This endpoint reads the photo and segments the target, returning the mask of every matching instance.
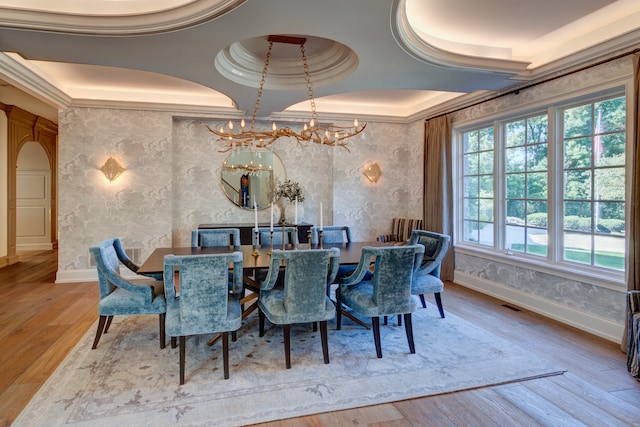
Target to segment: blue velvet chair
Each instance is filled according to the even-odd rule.
[[[240,230],[237,228],[221,228],[219,229],[197,229],[192,231],[191,240],[191,248],[201,247],[202,248],[240,246]],[[229,272],[229,288],[231,289],[233,285],[233,273]]]
[[[424,247],[418,244],[413,245],[378,247],[364,247],[359,264],[353,274],[339,280],[339,285],[336,291],[336,301],[337,329],[341,330],[341,313],[344,305],[350,307],[352,311],[363,316],[371,317],[376,353],[378,358],[382,357],[380,337],[380,329],[379,316],[403,315],[405,320],[405,329],[411,353],[415,353],[411,319],[411,313],[416,309],[416,302],[411,294],[411,288],[414,271],[421,262],[424,252]],[[373,259],[374,265],[373,274],[371,280],[362,280],[369,268]]]
[[[98,306],[99,318],[98,327],[92,348],[96,348],[103,333],[107,333],[114,315],[159,314],[159,327],[160,349],[165,348],[165,318],[166,306],[162,281],[156,280],[130,281],[120,274],[120,262],[132,271],[137,273],[138,267],[126,255],[119,238],[114,238],[103,241],[90,247],[90,252],[93,256],[96,263],[100,293],[100,300]]]
[[[441,318],[445,317],[442,304],[441,293],[444,289],[444,284],[440,278],[440,272],[441,264],[448,251],[450,239],[448,235],[422,230],[413,230],[409,240],[409,244],[422,244],[425,248],[424,257],[419,268],[415,271],[411,291],[412,295],[419,295],[423,308],[426,308],[426,302],[423,295],[433,293]]]
[[[240,246],[240,230],[237,228],[221,228],[219,229],[198,229],[192,231],[191,242],[191,247],[217,247]]]
[[[324,363],[329,363],[327,331],[327,321],[335,316],[335,308],[326,291],[328,285],[333,282],[338,272],[340,251],[336,248],[320,250],[308,250],[286,251],[275,249],[272,254],[269,271],[266,278],[260,285],[260,295],[258,303],[260,336],[264,335],[265,316],[272,324],[284,325],[284,340],[286,369],[291,368],[290,347],[290,325],[294,324],[312,322],[320,322],[320,326]],[[281,270],[282,261],[284,261],[284,289],[273,288]]]
[[[629,373],[638,380],[640,380],[640,291],[636,290],[629,290],[627,293],[626,315],[627,313],[627,368]]]
[[[323,243],[332,244],[348,243],[353,241],[352,236],[351,230],[349,226],[324,226],[322,231],[323,239]],[[319,242],[319,233],[320,227],[314,225],[311,229],[311,240],[312,244],[317,245]]]
[[[241,327],[242,313],[240,303],[242,288],[242,252],[235,252],[226,254],[216,254],[177,256],[167,255],[164,262],[165,286],[165,295],[167,303],[166,326],[166,333],[172,337],[172,343],[175,347],[175,338],[179,336],[180,356],[180,384],[184,384],[186,343],[186,336],[216,333],[222,333],[223,347],[224,379],[229,379],[228,332],[237,330]],[[232,264],[234,273],[233,288],[229,293],[228,284],[228,271]],[[176,288],[175,275],[176,267],[179,280],[179,295]]]
[[[258,241],[256,241],[256,228],[252,228],[252,245],[269,246],[270,244],[270,227],[258,227]],[[285,226],[284,229],[284,241],[285,245],[299,244],[298,236],[295,232],[295,227]],[[280,226],[275,226],[273,236],[273,248],[281,247],[283,239],[283,228]]]

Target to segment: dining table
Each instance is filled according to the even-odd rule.
[[[248,245],[212,247],[170,247],[156,248],[142,264],[138,270],[138,274],[162,273],[164,268],[164,257],[168,255],[174,255],[178,256],[206,254],[227,253],[238,251],[243,253],[243,268],[245,273],[251,273],[257,269],[269,268],[270,264],[269,251],[275,249],[283,249],[282,245],[264,245],[260,246]],[[340,252],[340,265],[355,265],[359,263],[363,247],[368,246],[378,247],[383,246],[393,246],[394,242],[367,241],[369,242],[355,242],[332,244],[324,244],[322,248],[338,248]],[[320,249],[319,245],[311,245],[306,243],[295,245],[285,245],[284,250],[309,249]]]
[[[257,308],[257,302],[260,284],[255,280],[256,272],[261,269],[268,269],[270,265],[270,252],[275,249],[287,250],[310,249],[320,249],[321,245],[313,245],[308,243],[293,245],[278,245],[274,246],[268,245],[247,245],[216,247],[168,247],[156,248],[142,264],[138,270],[138,274],[162,273],[164,269],[164,257],[168,255],[174,255],[178,256],[229,253],[238,251],[243,253],[243,274],[244,288],[250,291],[250,294],[243,297],[240,302],[244,308],[242,317],[245,318]],[[355,265],[359,264],[363,248],[369,246],[377,247],[398,245],[397,242],[366,241],[368,242],[358,242],[323,244],[321,248],[338,248],[340,252],[340,265]],[[369,330],[369,326],[347,312],[342,313]],[[212,345],[217,339],[213,339],[209,344]]]

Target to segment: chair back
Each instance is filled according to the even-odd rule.
[[[373,259],[374,267],[372,279],[373,288],[373,301],[380,313],[403,313],[413,311],[414,307],[411,298],[411,286],[415,268],[421,263],[425,248],[420,244],[412,245],[380,247],[363,247],[360,263],[353,275],[353,281],[360,281]]]
[[[258,231],[258,241],[256,241],[256,229],[252,227],[252,245],[261,245],[266,246],[270,245],[271,236],[269,227],[261,227],[257,229]],[[284,226],[284,241],[285,245],[291,245],[299,243],[298,237],[295,231],[295,227]],[[279,226],[280,227],[274,227],[272,246],[277,246],[282,245],[283,237],[283,227]]]
[[[232,293],[240,294],[242,290],[242,253],[238,251],[234,253],[179,256],[167,255],[164,261],[165,295],[167,302],[168,310],[178,304],[181,335],[195,335],[216,331],[220,324],[224,324],[228,315],[229,282],[228,280],[230,268],[233,268],[233,286]],[[177,292],[175,279],[177,270],[179,281],[179,297]]]
[[[116,287],[114,277],[118,277],[122,280],[126,280],[120,274],[120,265],[116,247],[121,248],[121,243],[118,238],[106,240],[90,247],[90,251],[94,258],[98,274],[98,279],[101,299],[106,297],[114,291]]]
[[[439,278],[441,264],[448,251],[450,240],[450,236],[434,232],[422,230],[413,230],[408,244],[422,244],[425,248],[424,257],[419,268],[421,274],[429,273]]]
[[[312,315],[326,311],[327,295],[327,287],[334,281],[338,271],[340,252],[338,248],[330,248],[321,250],[307,250],[285,251],[275,249],[271,256],[269,272],[261,285],[261,293],[267,292],[275,285],[279,270],[284,265],[284,308],[293,323],[303,322],[306,314]]]
[[[349,226],[324,226],[322,232],[323,239],[323,243],[330,244],[350,243],[352,240],[351,230]],[[311,242],[316,245],[319,244],[319,232],[320,228],[314,225],[311,229]]]
[[[191,247],[215,247],[236,246],[240,246],[240,230],[237,228],[222,228],[218,229],[198,229],[192,231],[191,240]]]

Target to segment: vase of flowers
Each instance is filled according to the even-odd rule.
[[[290,222],[294,220],[295,212],[295,201],[298,200],[298,222],[303,214],[303,209],[299,204],[304,201],[304,196],[303,191],[298,182],[290,180],[286,180],[283,182],[278,184],[276,194],[278,198],[278,205],[280,209],[280,223],[284,224],[288,221]]]

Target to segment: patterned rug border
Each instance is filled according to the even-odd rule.
[[[142,411],[130,411],[132,400],[114,408],[101,411],[98,397],[102,381],[89,378],[99,362],[110,362],[109,355],[118,351],[117,346],[126,347],[133,334],[140,334],[134,329],[142,329],[157,352],[157,316],[117,317],[109,333],[96,350],[90,350],[96,325],[92,326],[37,393],[15,421],[14,426],[55,425],[100,426],[121,423],[130,424],[143,420],[158,425],[212,425],[237,426],[360,407],[501,385],[563,374],[565,370],[559,369],[488,331],[449,313],[443,320],[423,309],[414,314],[414,329],[418,354],[423,351],[420,359],[429,358],[423,337],[435,330],[420,324],[426,321],[429,325],[446,326],[451,330],[465,330],[468,338],[457,337],[463,346],[470,337],[479,340],[473,344],[479,349],[491,348],[500,359],[491,364],[491,353],[477,363],[471,358],[464,360],[466,374],[479,375],[478,380],[471,381],[444,368],[432,370],[431,365],[417,364],[407,352],[403,327],[383,326],[383,359],[376,359],[371,332],[349,323],[343,324],[343,331],[335,331],[335,325],[330,326],[329,342],[332,363],[324,366],[319,348],[305,356],[296,349],[301,345],[292,327],[292,370],[285,370],[280,327],[272,327],[253,345],[260,345],[262,354],[270,346],[264,372],[245,375],[246,384],[224,393],[214,390],[209,393],[202,391],[229,384],[222,379],[221,359],[204,351],[204,361],[189,364],[189,357],[195,357],[192,343],[187,345],[187,383],[179,388],[177,382],[177,349],[164,349],[173,354],[156,353],[169,359],[171,372],[165,374],[175,383],[174,400],[181,401],[175,404],[167,398],[141,404]],[[371,349],[353,364],[366,364],[373,374],[345,380],[339,376],[349,372],[349,366],[343,367],[336,347],[361,342],[356,338],[364,338],[363,346]],[[250,316],[238,333],[238,340],[257,338],[257,316]],[[251,368],[244,360],[235,363],[232,349],[231,380]],[[74,394],[61,392],[75,382],[84,385]],[[148,389],[141,385],[132,386],[139,389],[137,399],[153,391],[153,384]],[[429,373],[442,384],[435,386],[425,385],[420,379],[430,378]],[[405,371],[393,371],[394,363],[408,363]],[[202,348],[202,342],[211,337],[201,336],[195,339],[197,348]],[[320,343],[316,333],[301,340]],[[275,383],[259,382],[268,376],[279,377]],[[338,371],[337,378],[327,377],[326,369]],[[252,403],[253,410],[246,411],[246,396]],[[321,374],[316,379],[313,373],[305,375],[305,368]],[[384,382],[388,379],[394,381],[390,390]],[[463,351],[453,358],[465,359]],[[286,393],[287,399],[273,398]],[[337,337],[343,337],[344,342],[336,343]],[[80,379],[73,379],[81,370]],[[226,415],[218,415],[222,408]]]

